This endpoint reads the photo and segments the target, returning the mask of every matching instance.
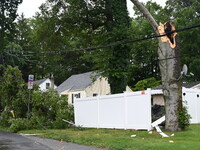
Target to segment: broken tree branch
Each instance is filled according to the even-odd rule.
[[[132,3],[143,13],[146,18],[147,20],[148,18],[148,20],[152,26],[154,30],[156,33],[157,35],[158,33],[157,29],[158,25],[154,18],[153,17],[145,7],[137,0],[131,0]]]

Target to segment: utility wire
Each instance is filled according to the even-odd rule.
[[[133,43],[146,40],[162,37],[175,32],[180,32],[196,28],[200,27],[200,24],[196,24],[198,25],[189,26],[184,28],[174,30],[161,35],[159,35],[153,34],[153,35],[138,39],[130,40],[128,40],[120,42],[110,44],[106,45],[99,46],[86,48],[79,49],[69,50],[64,50],[52,51],[38,52],[41,53],[64,53],[75,52],[79,52],[94,51],[100,49],[108,48],[113,47],[120,45],[126,44]],[[31,52],[29,53],[33,53],[35,52]]]
[[[161,35],[157,35],[153,34],[152,36],[148,36],[143,38],[133,40],[129,40],[116,43],[100,46],[87,48],[80,49],[68,50],[52,51],[38,52],[43,54],[48,53],[62,53],[75,52],[79,51],[78,52],[82,51],[86,52],[84,51],[92,51],[100,49],[112,47],[125,44],[133,43],[141,41],[150,39],[157,38],[164,36],[168,35],[166,34],[171,34],[175,32],[180,32],[200,27],[200,24],[195,25],[191,26],[190,26],[183,28],[175,30],[168,32],[165,34]],[[161,61],[171,59],[176,59],[184,56],[177,56],[175,57],[170,57],[162,59],[159,59],[158,57],[157,61]],[[39,53],[37,52],[24,52],[22,53],[27,53],[32,54]],[[186,56],[192,56],[197,55],[197,53],[195,54],[183,55]],[[13,54],[7,53],[9,56],[9,54],[11,55]],[[198,54],[200,54],[199,52]]]

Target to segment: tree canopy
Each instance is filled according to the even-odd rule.
[[[2,18],[0,31],[1,39],[1,57],[6,65],[19,66],[25,80],[29,74],[34,74],[37,79],[48,77],[54,73],[55,81],[58,85],[70,76],[70,75],[95,70],[102,74],[103,76],[108,78],[114,93],[122,92],[126,84],[134,88],[136,83],[141,80],[153,77],[159,80],[160,76],[158,64],[157,45],[156,39],[147,40],[135,43],[125,44],[108,48],[104,48],[93,51],[67,51],[72,50],[111,44],[132,39],[136,39],[152,35],[153,31],[150,24],[144,18],[143,14],[140,13],[136,7],[133,7],[135,14],[134,18],[129,18],[125,1],[91,0],[92,1],[80,0],[75,1],[67,0],[62,0],[56,1],[48,0],[40,6],[40,11],[32,18],[25,18],[21,14],[15,23],[17,6],[22,2],[18,0],[10,2],[6,1],[1,1],[1,12]],[[177,0],[169,0],[164,8],[153,2],[149,1],[145,5],[157,22],[163,23],[167,20],[172,19],[177,28],[180,28],[199,23],[199,4],[198,0]],[[199,58],[197,54],[199,51],[199,27],[188,31],[180,32],[181,44],[181,58],[182,64],[187,64],[190,72],[194,73],[194,76],[184,80],[195,81],[199,79]],[[13,7],[8,10],[8,4]],[[13,13],[4,13],[12,10]]]
[[[14,22],[17,16],[17,12],[18,6],[21,2],[22,4],[22,0],[1,0],[0,3],[0,63],[3,63],[3,56],[2,54],[7,42],[12,40],[14,36],[14,32],[15,24]]]

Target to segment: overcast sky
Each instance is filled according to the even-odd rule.
[[[23,0],[23,2],[19,7],[18,11],[19,15],[23,12],[24,13],[26,18],[28,18],[34,16],[36,11],[39,11],[38,7],[47,0]],[[128,9],[131,17],[132,15],[133,17],[133,12],[132,8],[133,4],[129,1],[131,0],[127,0]],[[153,2],[155,1],[159,4],[163,6],[165,5],[166,0],[152,0]],[[138,0],[141,2],[146,2],[149,0]]]

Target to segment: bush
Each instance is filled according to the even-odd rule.
[[[4,127],[8,127],[12,124],[9,122],[9,120],[11,117],[12,119],[10,111],[6,109],[1,113],[0,126]]]
[[[21,130],[27,129],[28,127],[27,128],[28,123],[27,125],[27,119],[23,118],[19,118],[15,119],[10,119],[11,126],[10,127],[10,131],[15,133]]]
[[[135,85],[135,88],[133,88],[133,91],[137,91],[146,90],[148,88],[150,88],[160,85],[161,81],[156,80],[153,76],[152,78],[148,78],[143,80],[138,81]]]
[[[28,121],[28,129],[46,129],[45,125],[46,126],[47,125],[46,120],[44,116],[38,116],[33,114],[29,120]]]
[[[64,119],[69,121],[73,121],[73,107],[68,105],[67,100],[65,97],[60,97],[56,91],[52,90],[49,90],[45,92],[37,91],[34,92],[32,98],[33,103],[32,104],[32,117],[29,119],[32,120],[32,124],[34,127],[51,128],[64,128],[68,127],[68,124],[61,119]]]
[[[186,107],[184,107],[183,106],[182,111],[179,112],[179,119],[178,117],[179,123],[179,127],[183,130],[185,130],[190,124],[190,122],[191,116],[189,115]]]
[[[4,72],[2,78],[0,78],[0,83],[1,81],[0,88],[0,126],[5,127],[9,127],[14,132],[24,129],[57,128],[65,128],[69,125],[61,119],[64,119],[69,121],[73,121],[73,107],[68,105],[66,97],[60,97],[57,91],[50,89],[45,92],[43,92],[34,87],[34,90],[28,91],[27,86],[22,78],[22,74],[18,67],[14,67],[8,66]],[[31,92],[30,107],[30,114],[27,113],[27,108],[29,96],[29,92]],[[11,113],[11,109],[13,112],[15,113]]]
[[[74,118],[74,110],[72,105],[65,105],[67,106],[62,105],[65,107],[62,107],[57,110],[56,119],[54,122],[53,128],[61,129],[62,128],[66,128],[70,126],[68,123],[63,121],[63,119],[67,120],[68,121],[73,122]],[[61,103],[65,102],[66,104],[66,100]]]

